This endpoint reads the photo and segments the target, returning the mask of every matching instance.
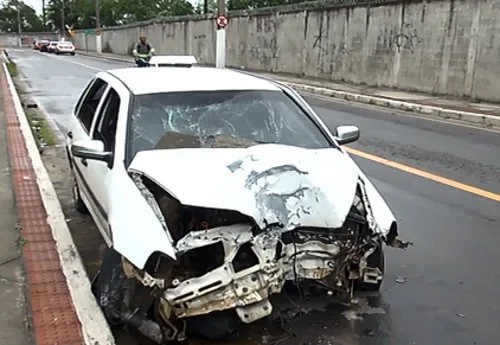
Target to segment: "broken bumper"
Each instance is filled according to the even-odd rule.
[[[283,239],[282,232],[269,230],[254,237],[251,226],[239,224],[202,231],[191,232],[178,242],[177,247],[180,253],[185,252],[220,242],[224,249],[224,264],[202,276],[181,281],[174,281],[174,287],[166,290],[164,299],[172,308],[173,314],[178,318],[200,315],[219,310],[234,309],[243,322],[250,323],[269,315],[272,311],[272,306],[268,299],[270,295],[281,291],[286,280],[303,279],[321,280],[330,276],[336,279],[331,285],[341,286],[346,283],[336,277],[336,273],[346,261],[347,247],[352,247],[350,240],[341,240],[331,234],[326,238],[304,238],[288,243]],[[253,252],[257,259],[255,264],[237,272],[235,262],[238,252],[242,249],[244,244]],[[355,229],[351,229],[351,233],[344,233],[343,236],[354,237]]]

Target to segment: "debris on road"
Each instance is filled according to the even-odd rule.
[[[407,279],[407,277],[405,276],[398,276],[395,280],[397,283],[402,284],[406,283]]]
[[[372,329],[366,329],[363,331],[365,335],[370,336],[370,337],[375,336],[375,331]]]

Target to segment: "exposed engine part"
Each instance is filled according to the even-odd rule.
[[[211,209],[183,205],[146,177],[134,174],[134,180],[173,240],[178,260],[163,264],[159,258],[141,271],[124,259],[122,263],[125,275],[154,290],[156,323],[140,313],[128,313],[124,321],[141,328],[141,333],[162,340],[177,336],[172,321],[200,317],[207,314],[233,309],[242,323],[250,323],[270,315],[273,309],[269,299],[270,295],[280,293],[286,281],[309,282],[340,298],[341,302],[348,305],[352,300],[355,281],[378,287],[383,278],[383,268],[369,262],[370,258],[382,251],[382,237],[375,220],[361,179],[350,211],[341,228],[320,228],[298,227],[284,232],[282,224],[268,224],[265,229],[258,228],[254,220],[236,211]]]
[[[145,286],[150,287],[157,287],[161,289],[165,288],[165,280],[160,278],[155,278],[153,277],[145,271],[141,271],[135,268],[129,261],[122,257],[122,265],[124,274],[128,278],[135,278]]]
[[[181,204],[153,182],[144,176],[135,175],[139,180],[133,180],[137,183],[139,183],[140,189],[144,196],[150,204],[157,205],[158,208],[154,208],[160,221],[169,232],[173,239],[174,243],[187,234],[192,231],[206,230],[220,226],[242,223],[253,224],[254,220],[236,211],[214,209],[198,207],[186,206]],[[150,199],[154,196],[153,200]]]
[[[159,206],[154,196],[144,184],[141,174],[136,173],[132,173],[132,178],[143,196],[145,198],[162,225],[166,232],[168,237],[171,239],[171,235],[167,228],[167,224]]]

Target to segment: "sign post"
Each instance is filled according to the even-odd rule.
[[[225,0],[218,0],[218,14],[216,18],[217,29],[216,42],[216,68],[225,68],[226,52],[226,46],[225,29],[228,24],[228,19],[226,15]]]
[[[100,15],[100,4],[99,0],[96,0],[96,28],[95,32],[96,38],[96,50],[97,54],[102,54],[102,38],[101,34]]]

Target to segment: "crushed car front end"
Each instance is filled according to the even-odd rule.
[[[127,259],[127,251],[121,251],[123,258],[121,264],[124,276],[146,290],[148,296],[154,296],[154,313],[158,327],[148,337],[160,343],[167,338],[181,340],[185,333],[183,322],[192,318],[230,310],[234,312],[242,323],[252,323],[269,315],[274,311],[269,296],[280,293],[287,282],[299,285],[307,281],[342,303],[351,303],[355,286],[364,285],[374,290],[378,289],[383,278],[383,243],[391,245],[398,243],[396,222],[392,217],[390,228],[381,228],[373,211],[365,180],[357,172],[357,167],[339,151],[332,149],[314,151],[278,145],[260,145],[244,149],[227,149],[209,153],[206,159],[213,163],[212,168],[205,168],[203,174],[207,180],[203,182],[199,173],[191,173],[204,158],[196,149],[149,151],[139,152],[128,170],[131,180],[151,209],[172,245],[176,257],[148,253],[148,262],[144,265]],[[168,170],[160,163],[177,161],[179,165]],[[117,231],[114,243],[122,242]]]
[[[366,196],[360,183],[355,201],[343,225],[339,228],[314,228],[303,226],[285,232],[280,224],[272,224],[261,230],[250,222],[231,224],[219,224],[215,227],[205,230],[201,228],[193,229],[176,243],[176,249],[181,263],[185,257],[198,257],[203,267],[199,267],[197,275],[172,277],[172,285],[164,292],[163,301],[171,306],[174,316],[180,318],[194,316],[214,311],[234,308],[243,323],[251,323],[272,313],[272,306],[268,299],[270,295],[280,292],[287,281],[311,280],[330,292],[340,296],[342,301],[349,303],[354,281],[376,284],[384,278],[379,267],[368,267],[365,259],[381,245],[381,235],[376,228],[369,210],[365,205]],[[190,264],[186,264],[179,272],[188,272]],[[214,214],[224,212],[213,210]]]

